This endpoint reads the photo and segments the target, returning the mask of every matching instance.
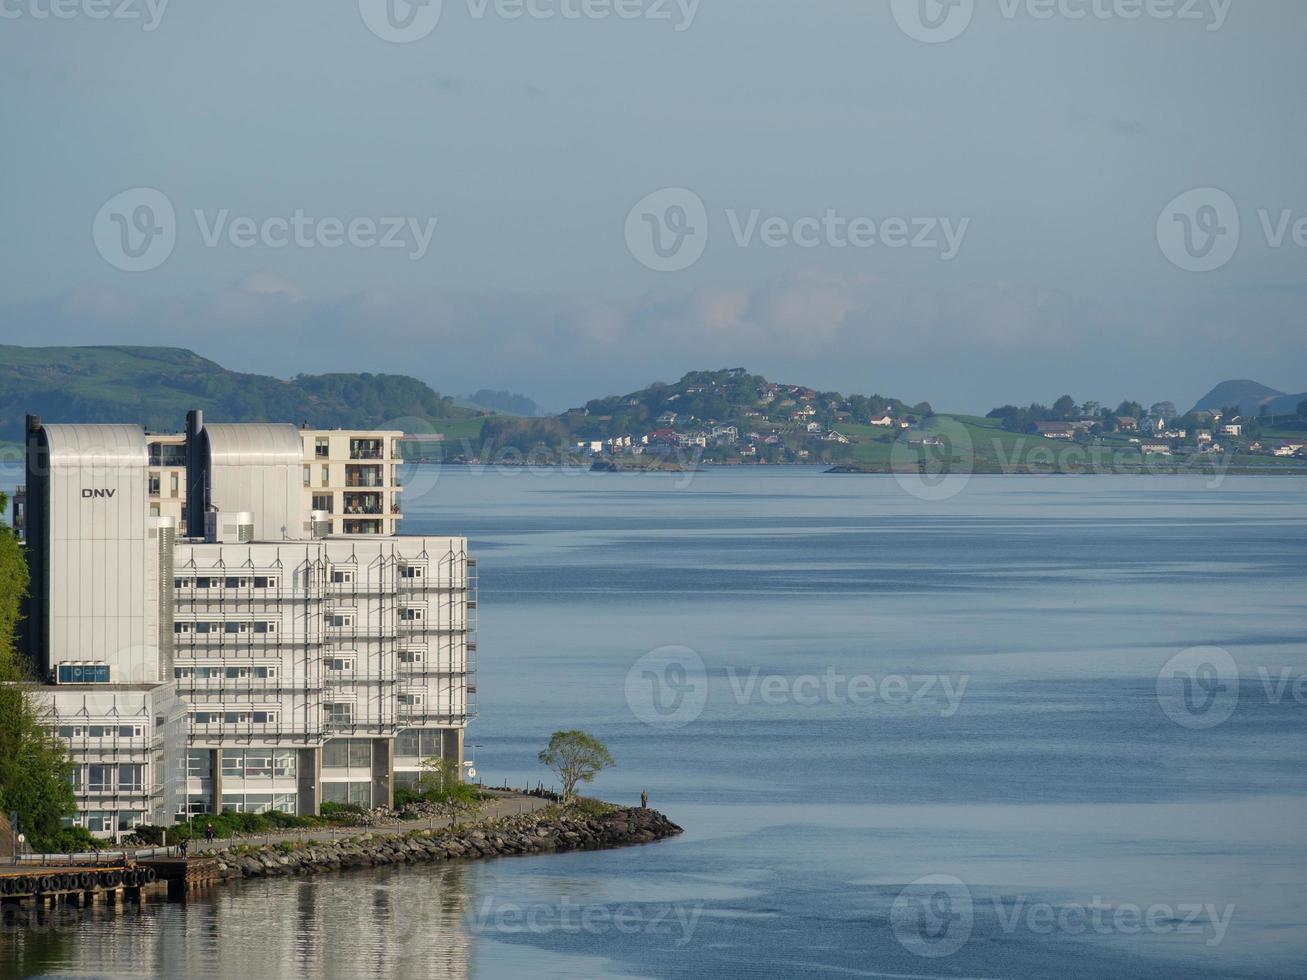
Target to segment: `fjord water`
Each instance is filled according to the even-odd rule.
[[[590,791],[631,804],[643,788],[687,833],[648,847],[245,884],[197,901],[8,937],[0,971],[15,975],[779,977],[783,976],[1184,977],[1300,976],[1307,972],[1307,705],[1295,699],[1293,682],[1307,673],[1307,484],[1298,478],[1082,477],[976,477],[954,498],[923,502],[886,477],[824,475],[812,467],[634,475],[426,467],[407,480],[404,533],[466,533],[480,562],[479,714],[468,740],[487,783],[549,781],[534,758],[552,730],[583,727],[607,742],[618,762]],[[1176,723],[1158,701],[1157,674],[1174,655],[1198,645],[1225,648],[1239,666],[1234,713],[1210,729]],[[645,722],[627,674],[644,654],[663,647],[691,647],[707,665],[707,703],[683,728]],[[946,890],[949,905],[922,907],[957,949],[903,937],[901,889],[929,875],[927,900]],[[907,679],[909,698],[880,687],[852,698],[845,677],[877,685],[895,674]]]

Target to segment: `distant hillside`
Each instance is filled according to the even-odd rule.
[[[536,417],[543,414],[539,405],[532,399],[524,395],[510,392],[482,389],[467,397],[466,401],[477,407],[501,413],[529,417]]]
[[[1296,414],[1298,405],[1307,399],[1307,393],[1291,394],[1282,392],[1250,380],[1232,380],[1220,383],[1194,405],[1192,411],[1219,410],[1229,406],[1238,405],[1240,415],[1258,416],[1264,404],[1267,412],[1277,414]]]
[[[876,395],[846,395],[795,384],[776,383],[740,368],[690,372],[675,383],[656,383],[632,393],[595,400],[555,417],[538,419],[499,417],[486,419],[480,430],[481,443],[476,452],[514,451],[526,455],[541,449],[553,452],[573,451],[578,443],[607,442],[611,448],[664,456],[670,447],[700,447],[703,461],[793,462],[800,459],[827,460],[853,452],[853,436],[880,442],[891,439],[900,419],[905,426],[933,414],[929,403],[910,405],[898,399]]]
[[[200,408],[217,421],[284,421],[322,427],[368,427],[403,418],[430,420],[472,416],[413,377],[347,373],[299,376],[288,380],[232,371],[182,348],[116,346],[35,348],[0,345],[0,439],[21,440],[25,413],[39,414],[46,422],[137,423],[162,432],[181,428],[187,409]]]

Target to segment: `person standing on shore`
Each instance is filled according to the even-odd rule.
[[[207,842],[211,844],[214,840],[215,834],[212,823],[207,823],[205,830],[205,837]]]
[[[648,809],[648,795],[647,790],[642,790],[640,800],[641,798],[641,809]]]

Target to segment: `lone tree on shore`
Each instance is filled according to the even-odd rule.
[[[556,731],[552,736],[547,748],[539,753],[539,762],[558,773],[563,785],[563,800],[567,803],[573,796],[578,782],[592,782],[601,770],[615,765],[613,758],[604,744],[584,731],[573,730],[569,731]]]

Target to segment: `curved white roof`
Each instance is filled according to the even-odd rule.
[[[210,460],[214,465],[265,465],[303,462],[304,452],[299,430],[291,424],[257,423],[205,423],[203,431],[208,441]]]
[[[48,448],[50,465],[71,466],[114,466],[118,465],[145,466],[149,460],[144,429],[135,425],[66,424],[42,424],[41,432]]]

